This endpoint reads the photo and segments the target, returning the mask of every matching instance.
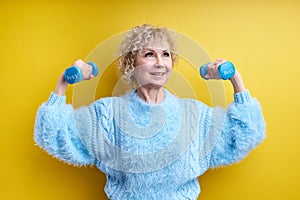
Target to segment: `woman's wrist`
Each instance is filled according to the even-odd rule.
[[[240,74],[237,70],[235,74],[232,78],[228,79],[230,80],[232,84],[234,89],[234,93],[244,92],[246,89],[244,85],[244,82],[243,82],[241,74]]]
[[[65,80],[63,76],[63,73],[59,78],[58,82],[54,91],[53,92],[57,95],[61,96],[65,96],[66,91],[68,84]]]
[[[59,96],[65,96],[66,91],[66,87],[56,87],[56,89],[54,91],[55,94]]]

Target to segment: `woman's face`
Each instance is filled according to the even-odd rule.
[[[171,55],[169,48],[169,44],[165,41],[158,40],[152,43],[143,48],[140,52],[136,54],[135,62],[134,64],[135,68],[134,75],[136,80],[139,87],[147,86],[148,87],[160,87],[164,86],[168,79],[172,70],[173,65]]]

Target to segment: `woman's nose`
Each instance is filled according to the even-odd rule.
[[[160,64],[155,64],[154,67],[157,68],[164,68],[164,65]]]
[[[163,65],[163,60],[161,56],[159,54],[156,58],[156,64],[157,68],[158,66],[162,67]]]

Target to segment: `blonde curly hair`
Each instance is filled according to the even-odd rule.
[[[137,26],[133,28],[128,32],[124,35],[123,40],[120,45],[117,52],[118,60],[118,68],[124,81],[129,84],[132,84],[134,80],[133,72],[134,70],[134,65],[136,54],[140,52],[143,48],[154,41],[161,40],[167,41],[169,45],[172,60],[174,65],[177,61],[178,57],[176,51],[176,41],[174,36],[171,31],[166,28],[162,27],[155,27],[149,24],[142,24],[144,25]]]

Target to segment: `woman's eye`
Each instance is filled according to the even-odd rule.
[[[170,55],[170,53],[166,52],[164,52],[163,55],[165,57],[169,57]]]
[[[145,54],[145,57],[153,57],[154,54],[151,52],[149,52]]]

